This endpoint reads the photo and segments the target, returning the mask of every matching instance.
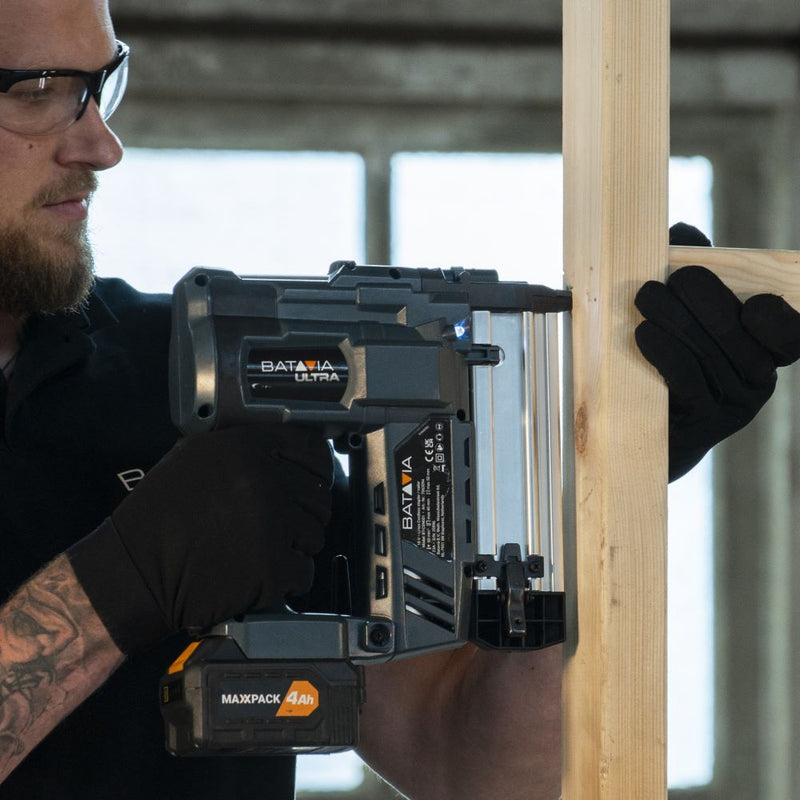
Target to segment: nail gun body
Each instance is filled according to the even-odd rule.
[[[330,599],[304,611],[250,616],[218,625],[162,679],[161,698],[169,751],[178,754],[275,754],[336,751],[356,746],[363,665],[459,646],[468,640],[488,648],[535,649],[564,641],[565,613],[562,581],[557,316],[570,307],[570,293],[514,282],[501,282],[493,271],[364,267],[337,261],[326,278],[241,278],[228,271],[195,268],[175,287],[170,371],[173,420],[186,434],[257,422],[315,425],[347,459],[349,523],[318,570],[325,574]]]

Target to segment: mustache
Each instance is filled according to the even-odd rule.
[[[98,179],[94,172],[88,170],[68,174],[62,179],[43,189],[33,200],[34,208],[59,202],[71,197],[88,192],[90,196],[98,189]]]

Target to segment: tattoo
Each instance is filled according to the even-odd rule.
[[[0,609],[0,775],[5,775],[56,724],[88,696],[123,659],[96,615],[65,557],[61,556],[31,579]]]

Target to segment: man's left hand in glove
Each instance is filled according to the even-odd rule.
[[[636,328],[636,342],[644,356],[658,369],[669,387],[669,481],[677,479],[694,467],[713,446],[749,423],[773,393],[777,378],[776,368],[790,364],[800,357],[800,315],[780,297],[772,294],[760,294],[741,302],[719,278],[703,266],[688,266],[674,272],[664,284],[650,280],[639,291],[634,302],[646,320]]]

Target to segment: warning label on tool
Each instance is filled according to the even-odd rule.
[[[398,487],[400,525],[403,539],[442,558],[451,559],[453,555],[452,462],[450,420],[432,418],[414,432],[395,452],[395,464]]]

